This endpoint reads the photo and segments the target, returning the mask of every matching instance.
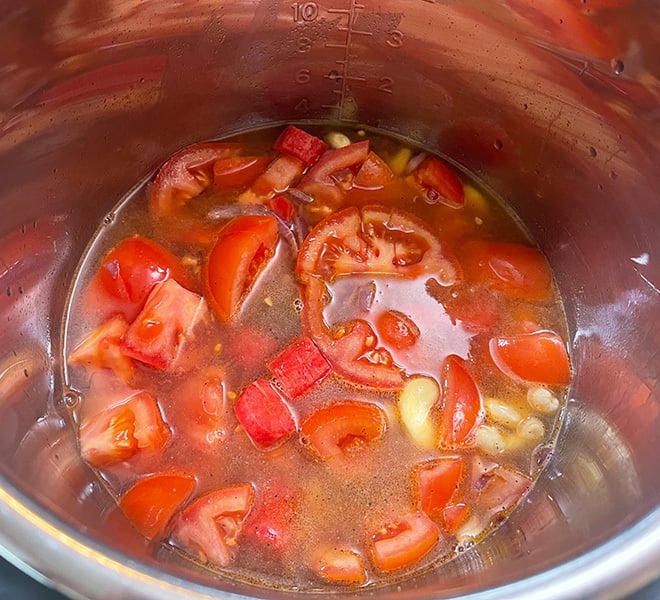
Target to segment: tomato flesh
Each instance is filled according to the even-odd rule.
[[[505,374],[513,378],[550,385],[569,385],[571,374],[569,358],[564,342],[561,337],[551,331],[537,331],[516,336],[491,338],[489,346],[490,354],[496,366]]]
[[[316,384],[322,381],[331,371],[331,366],[310,338],[304,337],[294,342],[268,364],[269,368],[277,380],[280,386],[289,399],[295,399]]]
[[[211,492],[197,499],[180,514],[172,534],[173,541],[186,552],[199,560],[221,566],[227,566],[233,558],[233,550],[242,529],[243,523],[253,503],[254,491],[250,484],[240,484]]]
[[[154,539],[160,536],[171,519],[179,508],[191,494],[195,486],[195,478],[189,475],[181,474],[157,474],[142,478],[127,491],[119,501],[119,507],[137,530],[148,539]]]
[[[311,566],[312,570],[324,580],[335,584],[352,585],[359,585],[366,582],[366,572],[363,559],[358,552],[350,548],[339,547],[335,546],[323,545],[315,550],[312,555]]]
[[[234,407],[235,414],[244,430],[256,446],[263,449],[269,449],[281,442],[297,428],[290,409],[284,400],[269,382],[262,379],[258,379],[247,387],[241,394]]]
[[[443,457],[421,465],[417,471],[417,485],[420,507],[429,517],[436,517],[442,513],[456,492],[462,477],[464,469],[463,459],[459,457]]]
[[[400,521],[386,525],[377,533],[373,536],[371,549],[373,561],[377,568],[385,572],[395,571],[415,563],[431,550],[437,543],[439,536],[439,530],[436,524],[422,512],[418,511],[404,516]]]
[[[382,312],[377,321],[377,330],[382,339],[391,347],[401,350],[409,348],[415,345],[420,336],[420,331],[418,326],[414,323],[410,317],[398,311],[390,310]]]
[[[353,184],[355,187],[366,190],[378,190],[383,188],[394,179],[394,174],[385,161],[374,152],[370,151],[355,177]]]
[[[291,155],[301,160],[307,165],[314,164],[328,147],[324,141],[290,124],[284,131],[276,141],[274,145],[274,149],[285,154]]]
[[[335,458],[346,459],[359,452],[365,447],[382,437],[386,428],[386,419],[382,410],[375,403],[344,401],[329,405],[319,410],[302,423],[300,433],[303,443],[309,447],[322,459],[327,461]]]
[[[266,156],[239,156],[217,159],[213,165],[213,180],[215,185],[219,187],[240,187],[249,185],[262,173],[270,162],[270,158]]]
[[[462,207],[465,201],[463,184],[452,168],[435,157],[428,157],[422,161],[413,174],[413,179],[423,190],[426,196],[430,202],[441,202],[454,208],[458,208]]]
[[[205,270],[205,286],[209,301],[216,315],[226,322],[230,321],[239,309],[258,277],[274,254],[278,236],[277,222],[275,217],[248,215],[235,218],[225,225],[219,234],[218,238],[207,259]]]

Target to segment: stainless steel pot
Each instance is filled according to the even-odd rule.
[[[0,269],[0,542],[2,556],[77,598],[278,597],[289,594],[220,579],[164,553],[153,557],[126,523],[100,519],[112,502],[77,456],[75,441],[62,415],[67,401],[58,379],[61,315],[74,267],[97,224],[127,190],[174,150],[191,142],[271,123],[327,120],[381,127],[453,156],[509,202],[547,254],[555,270],[569,320],[575,377],[558,446],[542,479],[504,527],[456,560],[413,580],[377,591],[384,598],[615,598],[660,576],[660,400],[657,381],[660,370],[659,168],[660,9],[656,1],[633,0],[618,8],[593,8],[604,0],[377,1],[373,0],[263,1],[182,0],[174,4],[150,0],[0,2]]]

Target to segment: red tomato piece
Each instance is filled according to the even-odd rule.
[[[291,221],[295,213],[295,207],[286,197],[279,195],[269,200],[268,205],[271,210],[281,218],[286,221]]]
[[[226,347],[222,352],[223,356],[227,356],[232,363],[245,372],[257,371],[261,372],[268,359],[279,349],[280,345],[272,332],[252,326],[242,326],[234,329],[230,335]]]
[[[442,520],[446,529],[450,534],[454,534],[458,529],[467,519],[470,513],[470,510],[467,504],[463,503],[459,503],[455,504],[451,504],[445,507],[442,511]]]
[[[121,348],[124,354],[159,370],[169,370],[175,363],[181,348],[203,311],[204,302],[201,297],[178,284],[175,280],[169,279],[155,287],[148,297],[144,307],[129,327],[121,342]]]
[[[464,204],[464,190],[462,182],[452,168],[437,158],[433,157],[427,157],[422,162],[412,174],[412,178],[423,190],[429,201],[434,202],[440,202],[454,208],[461,208]]]
[[[127,381],[133,373],[133,364],[130,358],[124,355],[120,346],[120,341],[128,329],[128,324],[122,315],[116,315],[96,328],[89,334],[82,341],[72,352],[67,361],[71,364],[81,364],[94,367],[111,369],[123,381]]]
[[[204,273],[204,282],[208,299],[215,313],[225,322],[229,322],[239,309],[262,271],[274,254],[278,236],[277,222],[274,217],[268,216],[247,215],[236,218],[230,221],[222,228],[206,262]]]
[[[218,187],[225,187],[232,188],[246,186],[252,183],[265,169],[271,160],[268,156],[233,156],[235,157],[221,158],[215,161],[213,165],[213,178],[214,184]]]
[[[551,331],[537,331],[537,332],[508,337],[491,338],[489,346],[490,354],[496,366],[505,374],[513,378],[550,385],[566,385],[570,382],[571,374],[569,359],[565,344],[561,337]]]
[[[481,333],[491,330],[500,318],[501,308],[500,303],[490,290],[475,289],[468,292],[457,292],[456,296],[447,294],[447,299],[441,303],[454,323],[459,321],[462,326],[470,332]]]
[[[324,580],[330,583],[346,585],[360,585],[366,582],[366,572],[363,559],[356,550],[346,547],[331,545],[320,545],[312,554],[310,565],[311,569]]]
[[[269,449],[281,442],[297,428],[289,407],[281,396],[269,382],[262,379],[258,379],[244,389],[234,406],[235,413],[241,425],[254,444],[260,449]]]
[[[305,167],[305,163],[297,158],[287,155],[280,155],[270,162],[265,171],[256,179],[251,188],[239,196],[239,202],[244,203],[262,203],[267,199],[286,190],[294,184],[303,174]]]
[[[526,476],[505,467],[497,466],[484,476],[487,480],[484,486],[478,493],[475,503],[474,513],[482,515],[489,520],[495,515],[508,510],[517,504],[523,496],[530,488],[532,483]]]
[[[484,418],[484,412],[481,395],[475,382],[464,366],[464,361],[456,355],[450,355],[444,361],[441,369],[442,411],[440,426],[440,445],[444,447],[457,448],[468,446],[472,443],[477,429]]]
[[[142,478],[127,491],[118,502],[120,508],[138,531],[147,538],[151,540],[160,536],[175,513],[191,494],[195,486],[195,478],[189,475],[181,474],[157,474]]]
[[[170,157],[159,170],[154,181],[150,201],[151,214],[156,217],[162,217],[171,216],[184,206],[188,200],[197,196],[206,189],[212,180],[214,163],[220,159],[238,155],[242,148],[240,144],[230,143],[206,143],[196,145],[186,148]]]
[[[345,459],[349,458],[383,436],[387,425],[386,419],[382,409],[373,403],[354,401],[344,401],[331,404],[317,411],[304,421],[300,428],[301,441],[310,448],[323,460],[340,459]]]
[[[552,272],[546,258],[539,249],[519,244],[473,241],[465,246],[461,256],[464,273],[467,280],[484,284],[490,288],[500,291],[512,297],[531,300],[545,300],[551,297]]]
[[[359,168],[369,155],[369,142],[365,140],[326,153],[318,161],[303,177],[298,186],[303,191],[312,196],[317,204],[325,204],[332,207],[339,206],[347,190],[352,184],[352,170]]]
[[[268,548],[280,552],[289,547],[293,540],[293,533],[292,526],[296,519],[297,505],[296,498],[289,486],[281,482],[269,484],[258,490],[253,507],[244,524],[243,534],[246,539],[251,539]]]
[[[251,484],[241,484],[216,490],[198,498],[183,511],[176,522],[172,535],[174,543],[194,558],[222,567],[227,566],[233,558],[233,549],[241,532],[244,521],[253,503],[254,493]]]
[[[279,137],[274,144],[274,149],[282,153],[293,156],[301,160],[307,165],[315,163],[328,147],[324,141],[290,124]]]
[[[105,410],[83,420],[79,435],[79,440],[82,457],[91,465],[101,468],[129,459],[140,449],[161,450],[172,435],[169,427],[164,423],[156,400],[146,392],[140,392],[121,404]]]
[[[386,525],[372,537],[371,546],[372,559],[377,568],[385,572],[394,571],[414,564],[432,549],[437,543],[439,536],[439,530],[436,524],[422,512],[418,511],[404,516],[400,521]]]
[[[104,294],[104,301],[109,303],[114,311],[123,314],[129,322],[135,317],[142,307],[147,297],[156,284],[171,278],[184,285],[188,282],[188,277],[179,259],[157,243],[141,236],[135,235],[122,241],[106,255],[96,275],[96,281]]]
[[[376,322],[377,330],[380,336],[388,346],[400,350],[408,349],[415,345],[420,336],[420,330],[410,317],[398,311],[390,310],[381,313]]]
[[[459,457],[443,457],[420,465],[416,471],[417,488],[420,508],[429,516],[435,518],[441,515],[456,492],[463,475],[464,467],[463,459]]]
[[[358,188],[368,190],[378,190],[384,187],[394,179],[394,174],[386,162],[371,150],[357,173],[353,182],[353,185]]]
[[[277,380],[285,394],[291,399],[295,399],[317,383],[323,380],[330,372],[331,366],[310,338],[304,337],[295,341],[269,363],[269,368]]]

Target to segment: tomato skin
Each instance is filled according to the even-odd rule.
[[[385,572],[391,572],[414,564],[432,549],[437,543],[439,536],[439,530],[436,524],[422,512],[418,511],[404,516],[397,522],[388,524],[372,537],[371,552],[373,561],[377,568]]]
[[[500,291],[512,297],[530,300],[548,300],[552,293],[552,273],[546,258],[539,249],[519,244],[474,241],[466,244],[461,255],[461,261],[466,279],[473,282],[482,283],[492,289]]]
[[[339,547],[331,545],[320,545],[312,554],[310,565],[311,569],[324,580],[333,584],[348,585],[360,585],[366,582],[366,573],[363,560],[359,553],[351,548]]]
[[[229,322],[241,306],[259,275],[274,253],[278,237],[277,222],[275,218],[268,216],[246,215],[231,220],[222,228],[206,262],[203,277],[208,300],[216,315],[224,321]]]
[[[306,336],[295,341],[269,363],[268,367],[275,377],[288,398],[295,399],[316,384],[322,381],[331,371],[331,366],[311,339]]]
[[[550,331],[538,331],[509,337],[499,337],[490,339],[489,348],[491,357],[496,366],[506,375],[515,379],[551,385],[569,385],[571,377],[571,372],[569,359],[565,344],[561,337]]]
[[[485,413],[480,392],[476,384],[464,366],[465,362],[459,357],[455,355],[450,355],[444,361],[441,370],[442,412],[440,427],[440,447],[457,448],[472,445],[478,425],[483,421]]]
[[[69,356],[68,360],[69,364],[81,364],[94,367],[111,369],[124,383],[129,380],[133,372],[133,364],[130,358],[124,355],[121,349],[120,341],[128,329],[128,324],[122,315],[116,315],[97,327],[82,340]]]
[[[390,310],[381,313],[377,320],[376,327],[381,338],[385,341],[387,345],[396,349],[401,350],[408,349],[415,345],[420,335],[420,330],[410,317],[398,311]]]
[[[284,400],[269,382],[262,379],[258,379],[244,389],[234,406],[234,410],[238,420],[248,436],[258,448],[267,450],[284,441],[297,427],[290,409]]]
[[[216,187],[232,188],[246,186],[252,183],[265,169],[270,162],[270,158],[266,156],[238,156],[234,157],[221,158],[215,161],[213,165],[213,180]]]
[[[433,156],[424,159],[414,172],[412,176],[413,180],[422,188],[429,201],[436,202],[441,202],[453,208],[459,208],[463,206],[465,201],[463,184],[452,168]]]
[[[105,256],[95,278],[104,295],[103,302],[109,304],[109,308],[125,316],[128,321],[132,320],[141,309],[147,297],[156,284],[171,278],[185,286],[189,279],[179,259],[163,247],[149,239],[137,234],[122,241]]]
[[[162,535],[165,528],[177,510],[191,494],[195,486],[195,478],[189,475],[181,474],[157,474],[142,478],[129,489],[119,500],[119,507],[137,530],[147,538],[151,540]]]
[[[254,490],[250,484],[240,484],[216,490],[196,499],[180,514],[172,533],[172,540],[191,556],[218,566],[227,566],[233,558],[233,549],[241,532],[243,523],[253,504]]]
[[[120,404],[95,414],[83,420],[80,428],[79,441],[82,458],[93,466],[101,468],[129,459],[140,450],[161,450],[170,439],[171,431],[163,420],[156,400],[148,392],[139,392]]]
[[[354,178],[353,185],[358,188],[366,190],[378,190],[383,188],[394,179],[394,174],[386,162],[371,150]]]
[[[443,457],[420,465],[416,470],[416,478],[420,509],[430,517],[435,518],[441,515],[456,492],[464,472],[464,463],[461,457]]]
[[[154,287],[147,299],[143,309],[129,326],[121,341],[121,349],[124,354],[158,370],[169,370],[175,365],[181,348],[192,329],[203,313],[205,304],[201,297],[181,286],[174,279],[168,279]]]
[[[207,143],[190,146],[175,154],[163,164],[156,176],[152,189],[150,200],[150,209],[152,216],[157,218],[172,216],[186,204],[188,200],[197,196],[207,188],[211,181],[213,172],[213,164],[219,159],[238,155],[242,148],[240,144],[228,143]]]
[[[383,411],[376,405],[368,402],[350,401],[342,401],[325,406],[314,413],[304,421],[300,427],[301,441],[311,449],[322,459],[326,461],[334,459],[349,459],[354,453],[360,451],[365,446],[381,438],[384,434],[387,424]]]
[[[291,155],[303,161],[306,165],[310,165],[316,162],[323,153],[327,150],[328,146],[323,140],[304,131],[290,124],[278,138],[274,145],[274,149],[285,154]]]

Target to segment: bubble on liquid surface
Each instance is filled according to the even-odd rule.
[[[624,65],[623,61],[619,59],[614,58],[610,61],[610,65],[612,72],[616,75],[620,75],[623,73],[624,69]]]

